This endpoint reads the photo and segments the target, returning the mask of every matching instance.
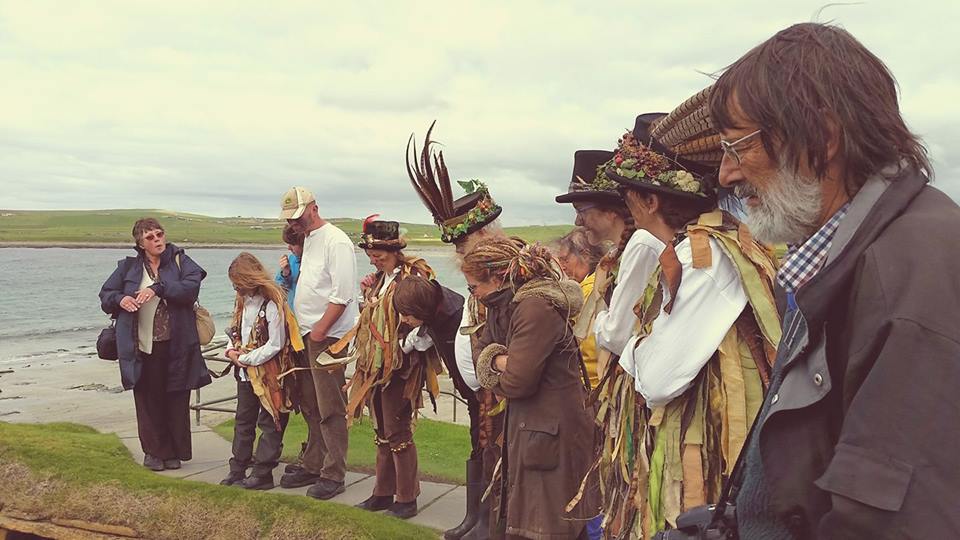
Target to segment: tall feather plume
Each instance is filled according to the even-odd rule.
[[[406,155],[406,166],[408,174],[414,189],[427,209],[436,217],[439,212],[430,196],[428,189],[421,186],[421,183],[425,181],[416,160],[416,144],[412,133],[408,141]],[[410,158],[411,152],[411,144],[413,148],[414,163],[412,167]]]
[[[365,235],[367,233],[368,225],[372,222],[376,220],[380,215],[381,214],[375,214],[368,216],[364,221],[362,227],[362,231]]]
[[[424,144],[418,156],[413,134],[408,141],[406,162],[408,175],[415,189],[423,202],[433,215],[436,222],[442,222],[454,216],[453,198],[449,175],[443,159],[442,152],[432,155],[431,146],[434,142],[430,138],[436,119],[431,124],[425,137]],[[411,154],[411,144],[414,150]],[[411,166],[411,156],[414,160]]]

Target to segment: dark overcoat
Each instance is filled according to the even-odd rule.
[[[212,381],[201,353],[194,309],[199,293],[201,283],[207,273],[180,248],[169,243],[161,256],[159,271],[160,282],[153,287],[158,297],[166,302],[170,319],[170,340],[166,390],[170,392],[194,389],[207,385]],[[125,390],[134,388],[139,380],[143,361],[136,340],[137,313],[130,313],[120,307],[120,300],[126,296],[134,296],[140,285],[145,270],[143,251],[137,248],[137,255],[119,260],[117,267],[103,285],[99,294],[102,311],[116,318],[117,345],[122,384]],[[178,253],[180,265],[176,261]]]

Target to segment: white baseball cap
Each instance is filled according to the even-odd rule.
[[[313,194],[305,188],[297,186],[292,188],[285,193],[281,200],[282,209],[280,219],[298,219],[303,213],[310,203],[315,201]]]

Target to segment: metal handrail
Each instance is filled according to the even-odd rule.
[[[235,408],[218,407],[216,405],[227,402],[237,400],[236,394],[231,397],[217,399],[201,403],[200,390],[198,387],[195,391],[195,403],[188,408],[195,411],[195,421],[198,426],[200,423],[200,414],[203,410],[219,412],[233,413],[237,412]],[[226,340],[215,340],[200,349],[205,361],[211,361],[230,364],[232,362],[216,352],[214,352],[226,346]],[[453,398],[453,421],[457,422],[457,402],[467,405],[466,401],[454,393],[440,390],[439,394],[449,396]],[[349,376],[345,379],[350,380]]]

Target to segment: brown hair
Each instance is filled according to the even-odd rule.
[[[434,319],[442,297],[442,290],[437,282],[418,275],[409,275],[398,282],[393,294],[393,303],[396,310],[403,315],[410,315],[423,321],[428,322]]]
[[[276,303],[279,310],[283,310],[283,306],[286,301],[285,293],[277,284],[259,260],[249,252],[241,252],[231,263],[228,270],[228,277],[235,287],[245,290],[254,292]],[[238,293],[237,302],[241,301]]]
[[[558,240],[557,243],[558,247],[565,249],[583,259],[588,265],[590,272],[593,272],[605,252],[602,245],[591,243],[585,227],[576,227]]]
[[[678,231],[697,218],[704,212],[709,209],[709,205],[705,205],[703,202],[684,199],[663,194],[658,194],[659,206],[658,211],[666,225],[675,231]]]
[[[776,157],[774,141],[779,143],[780,162],[795,171],[802,160],[806,160],[817,177],[822,178],[826,172],[828,145],[830,135],[826,118],[833,119],[839,131],[839,156],[848,194],[856,193],[867,179],[886,166],[903,160],[929,177],[933,175],[926,150],[917,136],[909,131],[899,111],[896,81],[884,63],[845,30],[836,26],[817,23],[801,23],[786,28],[751,50],[725,70],[714,85],[709,104],[712,117],[719,130],[737,128],[731,114],[734,99],[748,118],[760,125],[762,145],[772,160]]]
[[[137,245],[139,245],[139,241],[144,234],[149,231],[156,230],[166,231],[157,219],[150,217],[146,217],[138,219],[135,223],[132,230],[132,235]]]
[[[303,247],[305,236],[303,233],[293,227],[289,224],[284,226],[282,233],[282,238],[285,244]]]
[[[527,244],[514,238],[495,238],[480,242],[468,253],[464,256],[461,268],[463,273],[486,281],[499,277],[517,287],[533,279],[542,278],[560,280],[562,276],[558,265],[547,248],[538,243]]]

